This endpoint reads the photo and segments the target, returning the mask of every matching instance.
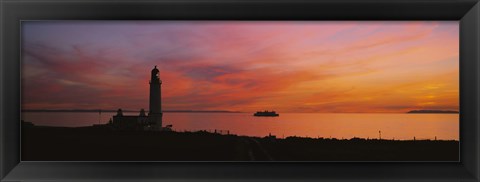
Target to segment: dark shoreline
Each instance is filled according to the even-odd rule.
[[[356,138],[343,140],[335,139],[290,137],[279,139],[273,136],[261,137],[252,137],[203,132],[168,132],[146,131],[114,131],[102,126],[70,128],[66,127],[48,127],[26,125],[22,126],[22,160],[27,161],[458,161],[459,151],[459,142],[442,140],[385,140]]]
[[[65,110],[23,110],[20,112],[76,112],[83,113],[88,112],[88,113],[92,112],[96,113],[100,112],[115,113],[118,111],[116,110],[111,110],[91,109],[84,110],[80,109],[67,109]],[[172,112],[191,113],[242,113],[244,112],[234,111],[212,110],[204,110],[206,111],[198,110],[166,110],[162,112]],[[123,110],[123,112],[138,112],[141,110]]]

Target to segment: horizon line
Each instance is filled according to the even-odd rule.
[[[350,113],[355,114],[397,114],[401,113],[414,114],[424,113],[428,114],[430,110],[431,114],[441,114],[447,112],[450,114],[457,114],[461,113],[457,110],[446,110],[426,109],[416,109],[403,112],[307,112],[309,111],[301,112],[281,112],[284,113],[329,113],[336,114],[334,113],[342,114],[346,114]],[[21,109],[21,112],[117,112],[117,109]],[[251,113],[257,111],[241,111],[219,110],[165,110],[162,112],[210,112],[233,113]],[[126,109],[122,109],[123,112],[140,112],[140,110]],[[411,112],[413,111],[426,111],[424,112]],[[147,109],[145,112],[149,112]]]

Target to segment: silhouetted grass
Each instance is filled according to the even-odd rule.
[[[458,141],[403,141],[355,139],[351,140],[319,139],[291,137],[284,139],[277,139],[214,134],[205,132],[164,132],[142,131],[112,131],[105,128],[70,128],[29,126],[22,128],[22,160],[27,161],[246,161],[250,160],[261,161],[273,160],[278,161],[458,161]]]
[[[265,147],[276,160],[320,161],[458,161],[459,157],[459,145],[458,141],[430,141],[428,140],[414,141],[372,140],[358,139],[351,140],[319,139],[296,138],[291,137],[273,142],[266,140],[263,142]]]

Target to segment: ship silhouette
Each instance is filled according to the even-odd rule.
[[[253,114],[253,116],[257,116],[262,117],[262,116],[267,117],[277,117],[280,115],[278,114],[274,111],[270,111],[264,110],[266,111],[257,111],[257,112]]]

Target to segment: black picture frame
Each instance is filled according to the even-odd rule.
[[[84,0],[1,0],[0,5],[1,26],[0,33],[1,43],[0,56],[0,180],[5,181],[62,181],[97,180],[108,181],[129,180],[136,181],[151,180],[168,181],[172,180],[183,181],[217,180],[228,181],[297,181],[301,180],[312,181],[464,181],[479,181],[480,177],[479,109],[480,39],[480,4],[478,0],[298,0],[183,0],[176,1],[168,0]],[[20,71],[21,67],[20,42],[20,24],[21,20],[460,20],[460,162],[418,162],[414,163],[398,162],[279,162],[272,163],[226,162],[49,162],[20,162],[20,98],[21,94]]]

